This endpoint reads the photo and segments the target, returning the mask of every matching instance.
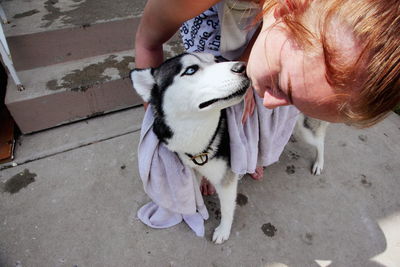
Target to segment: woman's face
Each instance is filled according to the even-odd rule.
[[[271,27],[275,21],[274,15],[264,16],[263,27],[252,48],[248,63],[247,72],[258,95],[263,98],[263,102],[264,106],[271,109],[279,106],[294,105],[303,113],[312,117],[333,122],[340,122],[341,120],[337,107],[338,103],[336,99],[334,90],[328,83],[325,77],[325,68],[324,59],[322,53],[316,53],[313,55],[307,54],[294,43],[282,27],[281,24]]]

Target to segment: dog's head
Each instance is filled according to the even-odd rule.
[[[220,110],[233,105],[241,101],[250,83],[245,71],[247,66],[242,62],[226,62],[218,63],[213,55],[204,53],[186,53],[170,59],[166,61],[157,68],[145,69],[136,69],[131,72],[131,78],[135,89],[140,96],[147,102],[154,106],[156,111],[188,114],[193,112],[212,111]]]

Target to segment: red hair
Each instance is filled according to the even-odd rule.
[[[400,41],[399,37],[400,29],[400,1],[396,0],[291,0],[264,0],[263,5],[263,14],[274,12],[275,17],[283,22],[294,40],[307,51],[314,48],[321,49],[325,60],[326,72],[326,78],[328,82],[337,92],[338,108],[344,118],[347,122],[360,127],[365,127],[375,124],[383,118],[400,103]],[[351,32],[354,41],[354,45],[358,47],[358,56],[353,59],[347,57],[344,49],[335,43],[331,33],[337,23]],[[315,14],[319,14],[318,18]]]

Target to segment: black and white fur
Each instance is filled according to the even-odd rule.
[[[212,239],[215,243],[219,244],[227,240],[230,234],[236,203],[238,176],[231,171],[229,158],[230,152],[225,109],[240,102],[251,82],[245,73],[246,65],[241,62],[229,62],[217,63],[213,55],[202,53],[185,53],[166,61],[156,69],[136,69],[131,72],[131,77],[134,87],[140,96],[153,107],[155,120],[153,126],[153,130],[159,139],[172,151],[177,153],[183,163],[193,168],[200,180],[203,175],[214,185],[219,196],[221,209],[221,223],[214,231]]]

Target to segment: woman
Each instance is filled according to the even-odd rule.
[[[329,121],[350,123],[361,126],[369,126],[379,121],[400,102],[399,79],[400,42],[398,36],[400,25],[399,2],[395,0],[372,1],[368,0],[355,1],[347,0],[285,0],[266,0],[264,6],[263,26],[249,57],[248,73],[258,94],[264,98],[264,105],[269,108],[293,104],[301,111],[310,116]],[[162,45],[178,30],[182,23],[194,17],[220,1],[214,0],[193,1],[177,0],[148,0],[136,37],[136,66],[140,68],[158,66],[163,60]]]

